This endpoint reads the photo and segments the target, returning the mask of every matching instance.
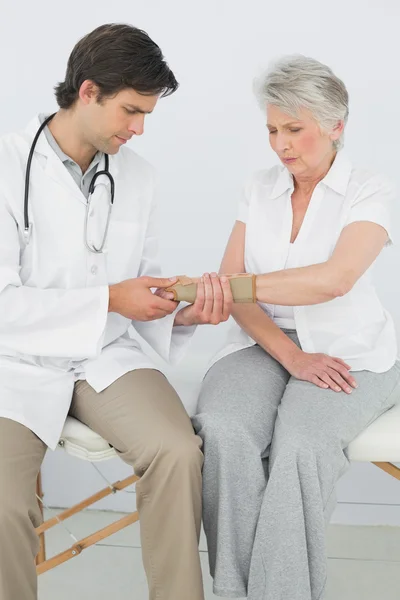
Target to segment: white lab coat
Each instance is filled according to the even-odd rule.
[[[29,199],[29,218],[33,225],[31,241],[27,246],[23,236],[24,179],[28,154],[34,136],[40,124],[36,117],[24,132],[6,135],[0,139],[0,328],[0,417],[12,418],[30,428],[52,449],[56,446],[69,409],[75,381],[84,378],[99,393],[127,371],[142,368],[155,368],[154,361],[142,351],[138,341],[131,337],[132,327],[166,360],[176,362],[181,356],[195,328],[173,328],[174,315],[152,322],[133,322],[115,313],[108,313],[108,285],[142,275],[160,276],[154,217],[154,171],[148,163],[129,149],[122,147],[116,155],[110,157],[110,171],[115,181],[115,198],[105,254],[92,254],[84,246],[84,227],[86,199],[67,170],[48,143],[44,134],[39,137],[32,163]],[[102,177],[93,200],[94,214],[89,217],[90,237],[97,241],[102,235],[109,188],[108,180]]]

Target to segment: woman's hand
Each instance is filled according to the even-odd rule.
[[[198,286],[196,299],[194,303],[184,308],[177,313],[174,324],[188,326],[202,324],[207,324],[218,325],[219,323],[227,321],[231,313],[233,302],[232,294],[230,284],[226,277],[219,277],[215,272],[210,275],[206,272]]]
[[[311,382],[317,386],[325,389],[330,388],[337,392],[344,391],[350,395],[352,388],[358,388],[356,381],[349,372],[351,367],[339,358],[335,358],[321,353],[306,353],[298,348],[288,361],[283,366],[288,370],[290,374],[298,379]]]

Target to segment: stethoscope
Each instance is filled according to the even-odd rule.
[[[89,194],[87,202],[86,209],[84,232],[84,240],[86,248],[90,251],[97,254],[102,253],[104,250],[107,238],[113,204],[114,204],[115,184],[112,176],[109,171],[109,158],[108,154],[104,154],[105,165],[103,170],[96,172],[91,181],[89,188]],[[110,183],[110,199],[106,225],[102,241],[99,247],[96,247],[93,242],[88,242],[88,218],[91,206],[91,202],[97,178],[103,175],[107,176]],[[27,162],[25,181],[24,200],[24,236],[27,244],[29,244],[32,231],[32,223],[29,222],[29,215],[28,210],[30,177],[31,165],[35,148],[39,137],[43,130],[53,118],[56,113],[54,113],[45,120],[38,129],[31,146]]]

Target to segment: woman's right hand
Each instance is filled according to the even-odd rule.
[[[358,388],[356,381],[349,371],[352,367],[339,358],[331,357],[325,354],[319,353],[306,353],[298,348],[288,361],[284,365],[290,374],[298,379],[310,382],[321,388],[325,389],[329,388],[337,392],[344,391],[350,395],[352,388]]]

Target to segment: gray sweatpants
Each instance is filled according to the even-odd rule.
[[[325,544],[325,530],[335,504],[335,484],[349,466],[345,448],[370,423],[400,400],[400,362],[382,374],[365,371],[352,373],[360,386],[350,394],[321,389],[313,384],[295,379],[274,359],[258,345],[229,355],[217,362],[206,375],[200,395],[198,413],[193,419],[194,428],[203,440],[205,459],[203,471],[203,518],[208,544],[211,575],[214,579],[214,594],[226,597],[246,597],[250,600],[323,600],[326,584],[327,570]],[[299,346],[295,332],[285,332]]]

